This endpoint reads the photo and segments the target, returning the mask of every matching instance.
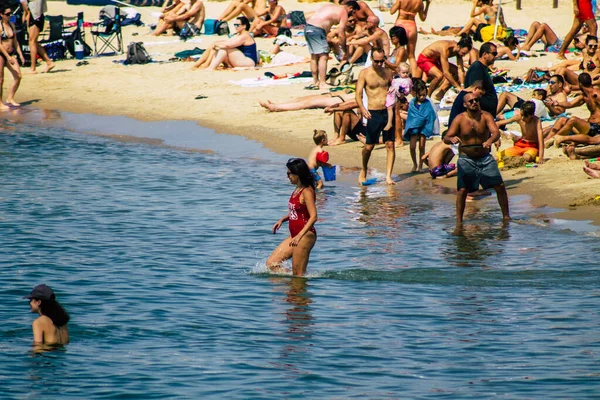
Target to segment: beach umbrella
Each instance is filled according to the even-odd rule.
[[[502,0],[499,0],[498,8],[497,13],[495,25],[494,34],[494,40],[496,40],[497,36],[498,27],[500,22],[500,16],[501,10]]]

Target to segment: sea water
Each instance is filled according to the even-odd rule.
[[[454,235],[454,194],[425,178],[400,180],[394,188],[381,185],[355,187],[356,172],[338,174],[338,180],[318,194],[318,241],[311,255],[308,279],[268,274],[263,261],[286,235],[286,226],[274,236],[270,228],[285,212],[292,188],[286,178],[285,156],[273,154],[256,143],[234,136],[218,135],[189,123],[142,123],[130,120],[65,114],[44,121],[38,116],[3,123],[0,135],[0,320],[0,398],[220,398],[232,399],[333,398],[493,398],[532,399],[597,398],[600,387],[599,364],[600,284],[598,260],[600,242],[592,225],[574,232],[570,223],[555,223],[551,210],[532,207],[525,196],[510,198],[515,221],[503,227],[495,197],[468,204],[464,235]],[[70,315],[71,344],[48,352],[32,352],[31,316],[27,301],[20,298],[39,282],[52,286]],[[166,146],[81,134],[77,130],[164,138]]]

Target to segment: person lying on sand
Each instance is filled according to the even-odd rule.
[[[585,166],[583,168],[584,172],[589,176],[595,179],[596,179],[600,178],[600,165],[592,163],[586,160],[585,162]]]
[[[320,108],[324,108],[340,104],[355,98],[354,93],[348,93],[348,91],[342,91],[338,92],[328,92],[321,94],[305,96],[294,99],[290,102],[276,104],[268,100],[258,104],[272,112],[294,111],[299,110]]]

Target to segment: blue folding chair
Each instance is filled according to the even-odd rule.
[[[94,55],[96,56],[106,54],[123,54],[123,44],[120,9],[119,7],[115,7],[115,17],[111,18],[106,16],[102,16],[102,21],[93,25],[90,32],[92,36],[94,45]]]

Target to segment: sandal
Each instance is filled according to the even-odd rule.
[[[306,90],[320,90],[320,87],[318,85],[312,84],[303,88]]]

